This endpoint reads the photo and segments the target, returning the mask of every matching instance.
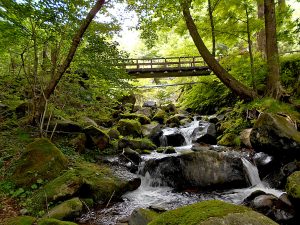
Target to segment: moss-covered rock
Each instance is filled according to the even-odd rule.
[[[118,131],[122,134],[120,135],[126,136],[141,137],[142,133],[141,128],[141,123],[135,120],[124,119],[120,119],[117,125],[117,127]]]
[[[256,122],[251,132],[250,137],[251,144],[253,148],[257,151],[261,151],[271,155],[276,156],[280,158],[300,158],[300,133],[292,123],[288,119],[288,118],[280,115],[268,113],[262,113]]]
[[[108,132],[108,134],[111,140],[114,140],[119,139],[120,135],[120,132],[116,129],[118,128],[113,128],[115,127],[111,128]]]
[[[49,211],[44,217],[45,218],[54,218],[60,220],[66,219],[66,220],[74,218],[75,216],[79,216],[83,208],[83,205],[81,201],[78,197],[77,197],[66,201],[56,206]]]
[[[76,150],[76,151],[80,153],[84,153],[85,149],[85,147],[87,139],[85,134],[83,133],[78,134],[75,138],[74,138],[70,141],[70,145],[73,146]]]
[[[66,132],[70,133],[75,132],[82,132],[83,129],[82,128],[78,123],[68,120],[54,120],[50,122],[49,130],[51,131],[55,129],[55,131]]]
[[[114,197],[119,197],[124,191],[134,190],[137,186],[132,186],[133,182],[124,180],[117,177],[112,172],[108,167],[104,166],[100,166],[95,164],[89,163],[77,163],[76,166],[55,179],[51,181],[47,184],[35,194],[33,196],[32,200],[34,209],[40,209],[44,207],[46,202],[45,196],[46,194],[48,202],[57,202],[63,200],[69,199],[76,196],[82,198],[91,198],[97,201],[108,201],[114,191]]]
[[[141,114],[133,113],[124,113],[126,114],[121,114],[121,118],[124,119],[128,119],[135,120],[139,121],[142,125],[146,124],[150,124],[151,122],[151,120],[146,116]]]
[[[87,145],[90,146],[94,145],[98,147],[101,150],[106,149],[104,148],[108,147],[110,140],[110,138],[107,133],[103,130],[94,126],[89,126],[84,129],[84,133],[86,134],[87,138]]]
[[[275,222],[259,213],[255,212],[248,208],[243,206],[239,206],[227,203],[217,200],[212,200],[210,201],[205,201],[173,210],[166,212],[161,214],[148,224],[151,225],[239,225],[243,224],[264,225],[278,225]]]
[[[122,149],[128,147],[134,150],[154,150],[156,149],[156,145],[150,140],[147,138],[123,138],[119,141],[118,146],[119,144],[119,149]]]
[[[155,212],[152,210],[148,209],[138,208],[139,209],[135,209],[132,213],[129,220],[129,225],[146,225],[159,215],[159,214]]]
[[[5,225],[32,225],[36,220],[36,218],[28,216],[19,216],[17,217],[9,219],[6,223],[5,221]]]
[[[300,204],[300,171],[296,171],[287,178],[286,191],[288,195],[294,199],[296,199]]]
[[[13,182],[19,186],[29,186],[36,182],[39,179],[46,180],[50,180],[56,177],[66,168],[68,164],[68,160],[58,148],[47,139],[43,138],[35,141],[27,146],[24,152],[18,160],[14,171],[12,177]]]
[[[164,147],[160,147],[155,150],[159,153],[169,154],[176,153],[176,151],[174,147],[172,146],[168,146]]]
[[[236,135],[232,133],[226,133],[226,135],[225,133],[219,141],[218,140],[218,145],[227,146],[239,146],[239,137]]]
[[[37,223],[37,225],[78,225],[75,223],[71,222],[61,221],[53,218],[49,218],[47,219],[40,219]]]
[[[159,108],[153,117],[152,120],[155,121],[160,122],[158,123],[162,124],[164,123],[167,116],[167,114],[164,110],[160,109]]]

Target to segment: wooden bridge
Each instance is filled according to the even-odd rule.
[[[124,60],[120,63],[125,69],[127,73],[137,78],[155,78],[172,77],[195,76],[206,76],[211,74],[211,70],[200,56],[196,56],[194,57],[180,57],[158,58],[132,59],[128,59]]]

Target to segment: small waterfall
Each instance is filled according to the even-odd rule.
[[[257,167],[245,158],[241,158],[242,161],[249,180],[252,186],[265,186],[262,183],[261,179],[260,179]]]
[[[180,128],[180,132],[183,136],[185,139],[185,144],[187,145],[191,145],[192,143],[192,134],[195,129],[199,126],[199,121],[196,120],[196,116],[194,119],[194,120],[185,127],[184,128]]]

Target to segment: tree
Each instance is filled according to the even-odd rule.
[[[250,100],[257,96],[256,92],[247,87],[237,80],[227,72],[211,54],[205,45],[200,35],[193,19],[189,10],[190,6],[190,1],[182,0],[181,2],[181,6],[186,25],[193,40],[200,54],[218,78],[234,93],[243,99]]]
[[[278,49],[276,33],[276,23],[275,4],[275,0],[264,0],[265,27],[266,37],[266,51],[268,71],[267,78],[267,95],[276,99],[279,99],[282,95],[282,89],[280,81],[280,67]]]

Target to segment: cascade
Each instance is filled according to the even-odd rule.
[[[261,179],[260,179],[257,167],[245,158],[241,158],[242,161],[249,180],[252,186],[265,186],[262,183]]]

